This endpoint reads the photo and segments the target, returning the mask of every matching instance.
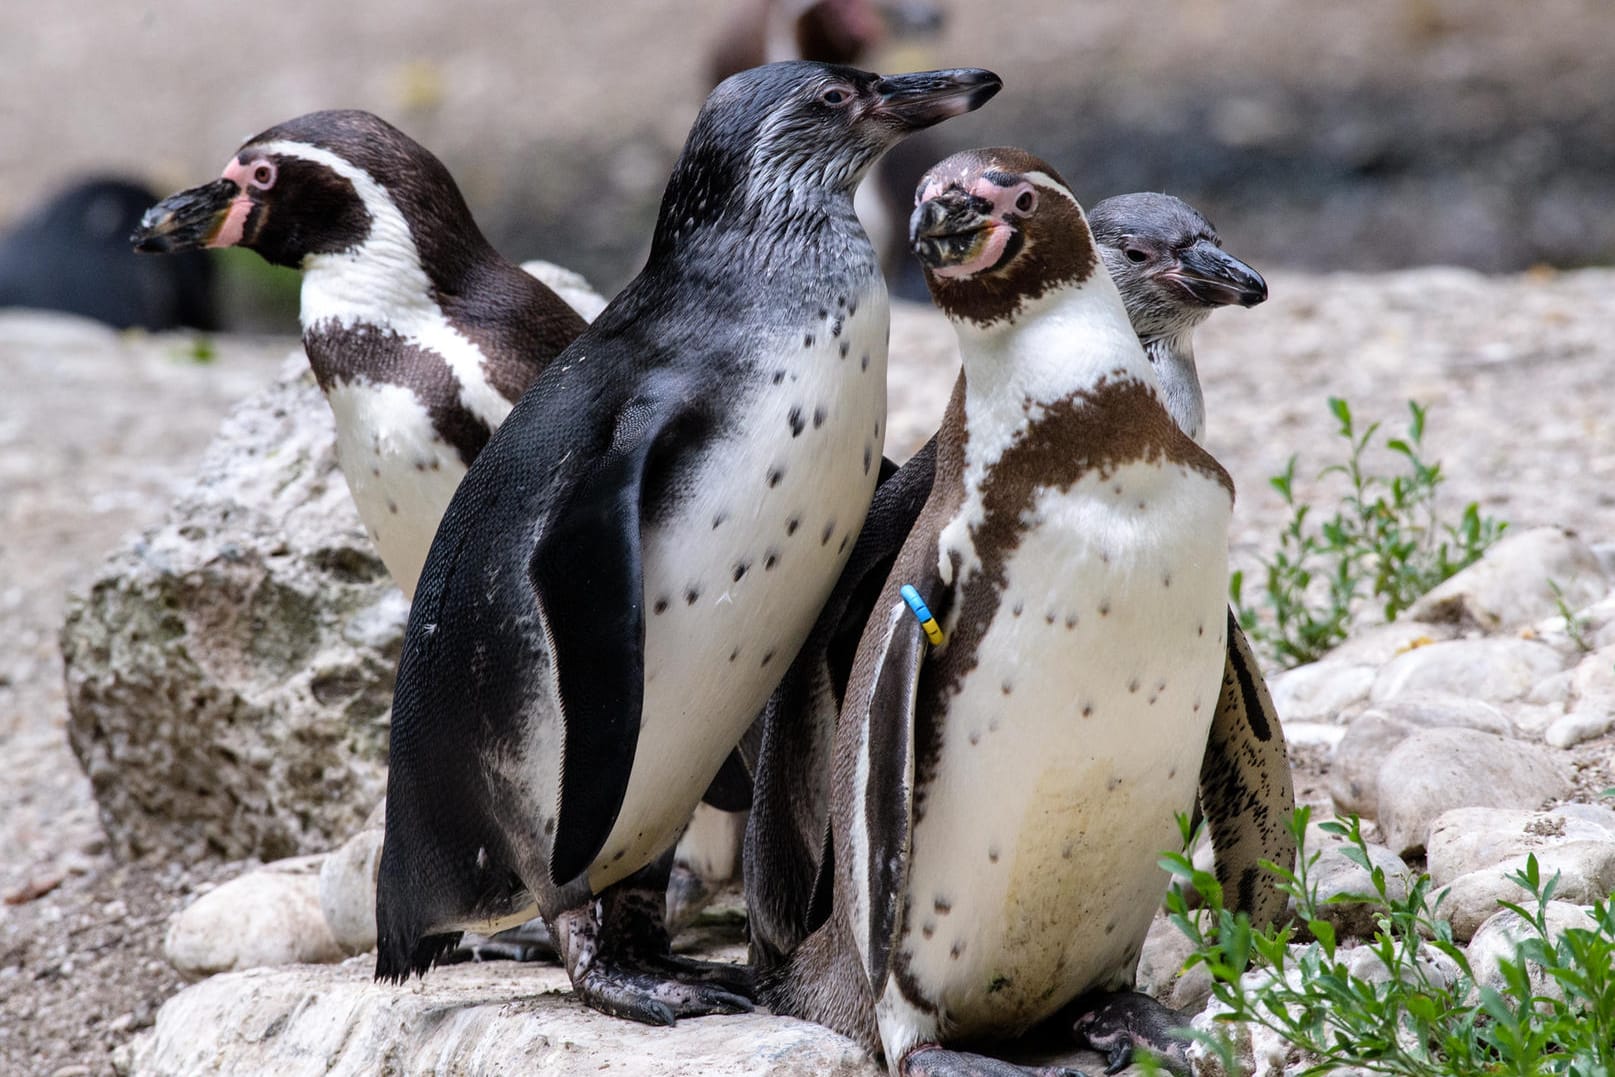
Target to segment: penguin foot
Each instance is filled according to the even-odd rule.
[[[1179,1077],[1187,1077],[1190,1071],[1187,1055],[1188,1041],[1172,1031],[1189,1027],[1189,1020],[1146,994],[1135,992],[1119,992],[1097,997],[1088,1003],[1073,1023],[1072,1032],[1077,1041],[1107,1055],[1106,1075],[1115,1075],[1131,1064],[1135,1049],[1141,1046],[1152,1050],[1166,1069]]]
[[[560,962],[559,953],[546,925],[541,918],[536,917],[526,923],[491,936],[466,933],[456,947],[439,959],[439,964],[476,963],[495,961],[534,962]]]
[[[711,885],[689,866],[679,863],[674,866],[666,893],[665,918],[666,930],[670,936],[676,935],[695,920],[706,907],[716,891]]]
[[[751,1012],[754,1008],[750,999],[725,988],[717,966],[672,957],[631,960],[623,956],[600,955],[573,982],[574,991],[587,1006],[607,1014],[652,1025],[673,1025],[678,1018]],[[727,966],[742,971],[739,966]]]
[[[1088,1077],[1082,1071],[1063,1066],[1027,1067],[985,1056],[949,1050],[935,1044],[921,1044],[911,1049],[901,1060],[898,1067],[899,1077]]]

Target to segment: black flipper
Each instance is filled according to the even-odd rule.
[[[927,643],[923,629],[901,598],[886,613],[891,620],[864,715],[863,750],[867,760],[867,777],[860,792],[863,834],[866,856],[868,915],[865,961],[874,996],[879,999],[889,970],[890,950],[895,934],[908,863],[912,825],[915,706]],[[928,605],[937,600],[937,587],[920,590]]]
[[[539,538],[528,565],[553,663],[564,724],[563,768],[556,830],[550,861],[551,881],[561,886],[584,872],[600,851],[619,814],[633,764],[643,700],[644,590],[640,529],[646,468],[664,433],[691,412],[685,397],[638,395],[619,411],[609,448],[573,486]]]
[[[1248,912],[1255,927],[1264,928],[1285,912],[1286,897],[1278,888],[1276,878],[1258,866],[1263,859],[1289,869],[1297,849],[1287,823],[1294,808],[1294,789],[1282,727],[1249,643],[1230,610],[1225,672],[1199,779],[1199,802],[1210,829],[1216,873],[1229,908]]]

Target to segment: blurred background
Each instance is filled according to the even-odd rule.
[[[964,65],[993,67],[1007,87],[985,110],[942,127],[914,171],[963,144],[1019,143],[1051,159],[1087,202],[1132,189],[1168,190],[1203,208],[1240,253],[1262,269],[1371,270],[1438,263],[1499,271],[1615,262],[1615,111],[1607,88],[1615,65],[1615,5],[1603,0],[1361,0],[1328,6],[1276,0],[1016,0],[904,2],[896,22],[869,27],[866,2],[823,0],[820,16],[856,29],[860,65],[881,71]],[[638,269],[665,176],[710,82],[715,56],[771,13],[776,33],[807,0],[458,0],[104,3],[93,0],[17,1],[0,6],[0,220],[28,280],[37,278],[53,241],[41,204],[88,176],[122,176],[162,194],[211,179],[246,136],[302,112],[327,107],[366,107],[400,126],[445,159],[493,243],[515,259],[542,257],[578,269],[609,295]],[[241,252],[217,256],[219,324],[240,329],[294,330],[295,279]],[[61,212],[114,246],[126,229],[112,226],[114,200],[83,199]]]

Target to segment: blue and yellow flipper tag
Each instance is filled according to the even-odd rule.
[[[944,635],[937,621],[916,589],[911,585],[903,585],[900,590],[900,594],[920,623],[928,639],[933,646],[940,646],[944,641]]]

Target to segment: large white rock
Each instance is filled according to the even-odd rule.
[[[1496,703],[1524,698],[1538,682],[1558,672],[1565,664],[1559,652],[1546,644],[1520,639],[1497,638],[1438,642],[1400,654],[1380,670],[1370,696],[1376,702],[1416,692],[1440,692],[1468,696]]]
[[[1510,877],[1526,869],[1528,854],[1536,857],[1542,884],[1557,876],[1554,898],[1580,904],[1606,899],[1615,891],[1615,841],[1570,841],[1519,856],[1455,878],[1443,891],[1438,914],[1451,921],[1454,937],[1460,941],[1472,937],[1484,922],[1496,914],[1502,900],[1530,907],[1531,901],[1526,890]]]
[[[191,979],[257,967],[338,961],[344,955],[328,928],[318,900],[320,857],[301,857],[264,866],[214,888],[174,916],[165,940],[165,956],[176,969]]]
[[[402,987],[373,982],[371,958],[357,957],[336,966],[267,969],[217,976],[182,991],[162,1006],[153,1031],[137,1039],[119,1060],[130,1077],[274,1074],[278,1077],[356,1077],[454,1074],[463,1077],[541,1074],[545,1077],[599,1077],[603,1073],[644,1077],[748,1077],[752,1075],[878,1077],[885,1072],[850,1041],[810,1023],[758,1014],[685,1019],[673,1028],[650,1027],[588,1011],[571,996],[564,972],[551,966],[490,964],[443,967]]]
[[[1512,723],[1499,709],[1483,701],[1445,694],[1421,694],[1398,697],[1364,708],[1350,719],[1344,735],[1335,748],[1329,775],[1329,790],[1337,812],[1373,817],[1378,815],[1379,773],[1385,759],[1401,742],[1419,728],[1468,728],[1507,736],[1513,732]]]
[[[1375,668],[1365,664],[1354,664],[1328,658],[1272,675],[1268,679],[1269,689],[1276,709],[1284,723],[1306,721],[1333,721],[1342,710],[1367,699],[1376,677]]]
[[[1502,992],[1507,986],[1500,970],[1501,960],[1516,961],[1518,942],[1539,936],[1535,928],[1510,911],[1502,910],[1489,918],[1476,930],[1465,951],[1478,987],[1491,987]],[[1586,908],[1570,902],[1551,901],[1545,911],[1547,938],[1556,940],[1568,929],[1596,930],[1596,923]],[[1533,995],[1563,999],[1563,989],[1534,962],[1526,962]]]
[[[1445,812],[1433,821],[1426,844],[1426,866],[1433,883],[1441,887],[1463,875],[1519,857],[1569,843],[1589,842],[1615,845],[1615,812],[1595,805],[1576,805],[1569,812],[1562,808],[1546,812],[1502,808],[1470,807]],[[1581,808],[1609,814],[1609,820],[1581,812]]]
[[[1475,730],[1444,728],[1418,731],[1398,744],[1382,762],[1378,776],[1378,822],[1386,845],[1405,856],[1423,848],[1432,823],[1445,811],[1470,806],[1533,808],[1568,795],[1571,782],[1556,753],[1536,745]]]
[[[1596,553],[1577,537],[1558,528],[1544,527],[1509,532],[1479,561],[1431,590],[1407,611],[1407,616],[1417,621],[1446,622],[1494,633],[1526,625],[1555,612],[1559,599],[1549,582],[1556,584],[1566,605],[1573,611],[1608,594],[1609,582]]]

